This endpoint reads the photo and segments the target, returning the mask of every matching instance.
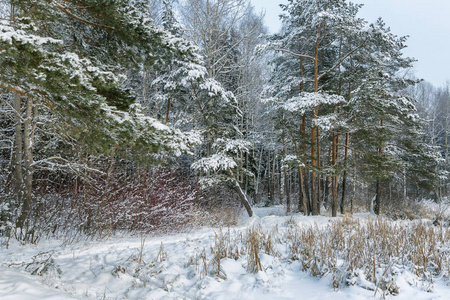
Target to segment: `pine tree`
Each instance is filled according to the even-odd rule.
[[[269,91],[274,98],[277,107],[288,112],[287,116],[294,112],[296,117],[289,130],[298,160],[303,162],[299,167],[300,178],[302,189],[302,200],[305,212],[309,206],[314,215],[319,214],[319,195],[320,181],[317,174],[324,173],[331,173],[334,179],[333,216],[336,215],[337,202],[336,191],[336,170],[338,170],[337,158],[339,151],[337,144],[339,136],[337,118],[338,111],[337,107],[345,102],[338,88],[332,85],[332,79],[337,77],[343,63],[353,56],[365,46],[367,39],[367,33],[364,29],[364,20],[355,17],[360,5],[355,5],[342,0],[332,0],[322,1],[310,0],[298,1],[292,0],[286,5],[282,5],[283,15],[283,30],[281,34],[273,36],[267,47],[280,53],[274,60],[275,70]],[[322,168],[320,146],[326,134],[332,139],[331,166],[327,170]],[[311,199],[309,205],[306,199],[305,188],[309,190],[308,184],[304,184],[304,168],[311,170]],[[308,126],[311,134],[306,134]],[[300,134],[295,127],[300,129]],[[306,150],[309,145],[310,151]]]
[[[376,193],[374,210],[377,215],[381,213],[383,190],[383,182],[393,177],[396,172],[407,172],[411,175],[410,179],[422,185],[422,187],[432,188],[437,176],[436,168],[439,159],[434,148],[423,144],[423,134],[422,130],[423,122],[417,114],[415,106],[415,100],[400,93],[404,89],[416,81],[397,76],[401,70],[411,67],[412,59],[403,57],[401,51],[405,46],[405,37],[399,38],[392,34],[381,19],[371,26],[370,37],[370,47],[356,59],[358,64],[363,67],[364,79],[352,93],[353,97],[349,103],[352,124],[355,128],[354,132],[353,147],[362,154],[362,169],[369,180],[376,180]]]
[[[114,152],[117,147],[132,147],[143,155],[155,159],[155,155],[167,150],[177,154],[189,151],[190,137],[179,130],[171,128],[154,119],[143,114],[134,93],[123,85],[129,68],[141,70],[163,68],[169,60],[177,59],[187,64],[198,60],[198,55],[189,43],[152,24],[146,9],[146,1],[66,1],[62,2],[46,1],[13,1],[14,13],[7,22],[0,23],[0,43],[3,50],[0,54],[0,62],[4,71],[0,74],[0,87],[6,92],[13,93],[16,121],[15,166],[18,201],[22,211],[17,221],[18,227],[23,227],[32,207],[33,187],[33,174],[40,166],[52,164],[56,166],[62,161],[67,161],[63,153],[35,160],[36,131],[43,123],[37,123],[39,115],[57,119],[59,126],[46,127],[65,137],[61,141],[68,139],[89,147],[91,153],[97,154]]]

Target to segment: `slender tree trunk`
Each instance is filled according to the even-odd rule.
[[[171,103],[171,99],[169,98],[167,101],[166,113],[165,120],[165,124],[167,124],[169,120],[170,108]]]
[[[374,210],[375,214],[380,215],[381,211],[382,192],[383,192],[381,180],[380,178],[377,178],[376,187],[376,194],[375,205]],[[378,156],[379,154],[380,158],[383,153],[383,148],[381,143],[378,149]],[[380,163],[378,167],[380,174],[382,171],[382,167]],[[382,128],[384,123],[382,119],[380,122],[380,125]]]
[[[301,202],[299,202],[299,211],[300,209],[300,203],[305,204],[303,207],[305,216],[311,214],[311,205],[310,188],[309,184],[308,173],[305,168],[299,168],[302,184],[301,185]],[[301,131],[302,141],[303,163],[305,167],[307,164],[307,160],[308,152],[307,154],[306,135],[306,117],[304,114],[302,117]]]
[[[330,190],[329,186],[330,184],[331,178],[327,176],[325,179],[324,197],[324,206],[328,208],[329,208],[329,198]]]
[[[285,178],[285,190],[286,202],[287,212],[288,214],[291,210],[291,204],[290,193],[290,189],[291,183],[290,185],[290,180],[291,174],[290,176],[290,171],[284,170]]]
[[[381,202],[383,190],[382,188],[382,184],[380,179],[377,179],[376,184],[376,194],[374,211],[376,215],[380,215],[381,211]]]
[[[350,135],[348,132],[346,135],[345,145],[344,168],[346,169],[344,169],[342,185],[342,194],[340,206],[341,214],[344,214],[345,210],[345,197],[346,189],[347,177],[348,157],[349,153],[348,149],[349,145]]]
[[[299,194],[301,191],[301,203],[299,200],[299,211],[301,211],[300,207],[300,203],[303,207],[303,212],[305,216],[309,215],[309,213],[307,203],[306,199],[307,200],[306,196],[304,183],[303,172],[302,168],[299,167],[298,169],[300,182],[300,187]]]
[[[307,213],[308,215],[312,214],[312,198],[311,194],[312,194],[310,185],[311,179],[310,173],[305,169],[304,170],[304,186],[306,195]]]
[[[406,205],[407,199],[407,190],[406,173],[406,168],[404,168],[403,173],[403,200]]]
[[[337,215],[337,176],[333,176],[332,179],[332,217],[336,217]]]
[[[14,163],[16,186],[16,192],[18,199],[18,203],[22,203],[23,189],[24,184],[23,183],[23,172],[22,168],[23,158],[23,133],[22,128],[21,107],[22,103],[20,95],[15,94],[14,100],[15,118],[15,144],[14,155],[15,163]]]
[[[270,202],[271,206],[275,201],[275,184],[276,178],[275,174],[276,168],[275,170],[276,163],[276,159],[277,155],[276,151],[274,151],[273,158],[272,168],[271,177],[272,175],[271,182],[270,192],[271,204]]]
[[[337,215],[337,176],[333,173],[332,180],[332,206],[331,204],[332,210],[332,217],[336,217]],[[337,162],[337,139],[338,139],[337,135],[333,135],[332,146],[332,164],[333,168],[336,168]]]
[[[32,143],[33,133],[32,126],[33,110],[33,106],[32,99],[28,98],[27,101],[23,135],[24,157],[25,171],[23,183],[24,188],[23,193],[23,202],[21,215],[20,215],[18,224],[22,227],[29,216],[30,212],[32,196],[33,171],[32,168],[33,158]]]
[[[345,212],[345,197],[346,191],[347,175],[347,171],[344,171],[343,175],[342,186],[342,194],[340,204],[340,210],[341,214],[344,214]]]
[[[249,201],[246,195],[240,186],[239,182],[236,179],[232,173],[230,169],[227,169],[227,172],[229,176],[232,180],[235,186],[240,198],[241,202],[245,208],[250,218],[251,217],[253,216],[253,212]]]
[[[449,129],[449,121],[448,114],[445,115],[447,115],[445,125],[445,165],[448,166],[449,152],[449,145],[448,141]],[[442,190],[441,195],[443,196],[447,196],[446,186],[446,182],[444,180],[444,183],[442,185]],[[446,110],[447,112],[447,109]]]
[[[280,204],[282,205],[284,201],[285,196],[286,182],[286,171],[284,170],[280,170],[280,185],[279,189],[280,193]],[[290,208],[287,208],[287,212],[289,209]]]
[[[267,175],[266,181],[267,183],[268,201],[267,200],[266,206],[267,206],[274,201],[273,200],[272,196],[273,196],[271,189],[271,157],[270,150],[268,150],[267,163],[266,169]]]
[[[312,191],[311,189],[312,203],[312,215],[318,215],[317,196],[317,190],[316,186],[317,182],[317,175],[316,170],[318,167],[317,163],[317,159],[318,151],[317,152],[319,136],[318,135],[318,128],[314,125],[314,121],[318,116],[319,110],[319,106],[315,106],[313,110],[313,117],[311,129],[311,164],[312,170],[311,177]],[[322,25],[318,29],[317,39],[315,47],[314,70],[314,92],[317,93],[319,92],[319,66],[318,62],[319,56],[319,51],[321,31]]]
[[[322,177],[320,173],[318,173],[317,176],[317,184],[318,182],[317,191],[317,215],[321,214],[320,213],[321,202],[322,186],[321,181],[322,183]],[[321,153],[320,148],[319,134],[319,130],[317,127],[317,165],[319,169],[322,167],[321,159],[320,154]]]
[[[262,161],[263,155],[263,149],[261,149],[259,159],[257,173],[255,177],[255,182],[254,180],[255,188],[255,199],[254,203],[259,203],[259,198],[260,194],[259,189],[259,182],[261,181],[261,177],[260,174]]]

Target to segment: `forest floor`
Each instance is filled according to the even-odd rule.
[[[344,279],[339,287],[333,287],[333,273],[324,271],[321,276],[313,277],[311,270],[306,270],[300,259],[293,259],[289,243],[282,243],[281,235],[294,225],[299,227],[324,228],[336,220],[325,216],[305,217],[300,214],[284,215],[283,207],[255,208],[255,218],[240,217],[237,225],[229,228],[202,228],[188,233],[148,237],[115,236],[99,241],[80,241],[69,243],[62,240],[44,239],[37,245],[23,245],[11,240],[8,246],[4,243],[0,248],[0,299],[160,299],[318,299],[325,300],[385,298],[398,299],[449,299],[450,283],[448,276],[448,260],[443,271],[426,280],[416,275],[408,267],[394,273],[396,292],[391,293],[375,284],[363,284],[363,278],[353,281]],[[260,243],[261,247],[256,258],[252,257],[251,246],[248,242],[251,228],[258,228],[258,233],[267,232],[266,240]],[[362,222],[373,217],[367,213],[353,216]],[[440,249],[446,253],[448,259],[450,249]],[[268,240],[270,231],[273,243]]]

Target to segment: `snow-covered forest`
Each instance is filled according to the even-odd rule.
[[[372,24],[358,15],[362,5],[343,0],[290,0],[282,7],[282,30],[270,35],[262,15],[246,0],[0,0],[0,290],[1,299],[261,299],[295,299],[303,291],[311,297],[340,299],[394,296],[445,299],[450,275],[450,172],[450,83],[438,88],[421,78],[410,76],[415,60],[402,54],[408,37],[396,36],[381,18]]]

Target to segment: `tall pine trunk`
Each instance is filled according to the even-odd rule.
[[[380,215],[381,211],[381,206],[382,196],[383,190],[381,180],[380,178],[377,178],[376,185],[376,194],[374,211],[376,215]],[[379,157],[380,156],[383,154],[383,149],[382,144],[381,144],[378,150]],[[380,163],[377,170],[381,173],[382,171],[382,167]],[[381,120],[380,123],[381,127],[383,127],[383,120]]]
[[[332,210],[332,216],[335,217],[337,216],[337,203],[338,199],[337,192],[337,175],[333,173],[332,180],[332,206],[331,204]],[[337,159],[338,155],[337,151],[338,147],[337,145],[338,141],[338,135],[333,135],[332,146],[332,164],[333,168],[337,168]]]
[[[342,185],[342,194],[340,206],[341,214],[344,214],[345,212],[345,199],[346,191],[347,175],[348,159],[349,153],[348,149],[349,145],[350,135],[349,133],[346,133],[345,147],[344,166],[345,169],[344,169]]]
[[[307,203],[307,199],[305,190],[303,173],[303,169],[299,167],[298,170],[299,173],[300,187],[299,193],[301,193],[301,201],[299,201],[299,211],[301,211],[300,205],[301,206],[302,204],[303,208],[303,212],[305,216],[309,215],[309,211]]]
[[[376,184],[376,194],[374,211],[376,215],[380,215],[381,211],[381,207],[382,195],[383,191],[382,184],[380,179],[377,179]]]

